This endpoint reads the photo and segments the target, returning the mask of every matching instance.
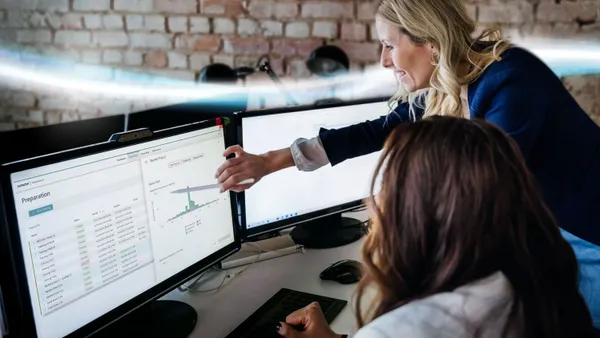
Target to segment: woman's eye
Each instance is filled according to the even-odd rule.
[[[386,45],[385,48],[386,48],[391,51],[393,48],[393,46]]]

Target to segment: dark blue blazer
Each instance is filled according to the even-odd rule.
[[[563,229],[587,241],[600,245],[600,129],[580,107],[551,69],[535,56],[522,48],[514,47],[504,52],[502,60],[492,63],[477,80],[468,86],[468,96],[471,118],[482,118],[500,127],[518,143],[526,159],[529,168],[535,176],[547,203]],[[394,114],[344,128],[320,131],[319,135],[331,164],[335,165],[345,160],[380,150],[392,129],[400,123],[410,122],[407,104],[400,104]]]

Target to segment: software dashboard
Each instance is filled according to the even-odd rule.
[[[266,176],[251,188],[245,191],[246,226],[249,230],[266,224],[328,208],[368,197],[371,182],[381,151],[374,153],[345,161],[333,167],[328,165],[312,172],[301,172],[295,167],[288,168]],[[242,117],[243,148],[250,153],[259,154],[275,149],[287,148],[298,138],[311,138],[317,136],[320,128],[332,129],[339,128],[366,121],[376,119],[391,112],[386,101],[353,105],[248,117]]]
[[[11,177],[23,254],[36,327],[39,337],[61,337],[72,332],[202,259],[234,242],[234,228],[229,194],[220,192],[214,176],[217,167],[222,164],[225,146],[223,132],[220,126],[209,128],[15,173]],[[204,186],[201,190],[185,191],[188,187]]]

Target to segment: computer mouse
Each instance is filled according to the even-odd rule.
[[[333,264],[321,272],[320,277],[323,280],[335,281],[341,284],[348,284],[357,283],[362,276],[362,266],[360,262],[353,260],[341,260]]]

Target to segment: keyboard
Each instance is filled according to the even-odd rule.
[[[269,338],[282,337],[277,333],[276,326],[279,322],[285,322],[285,318],[291,313],[304,307],[315,301],[318,302],[324,314],[326,321],[330,324],[340,313],[347,304],[347,301],[292,290],[283,288],[273,296],[225,338]]]

